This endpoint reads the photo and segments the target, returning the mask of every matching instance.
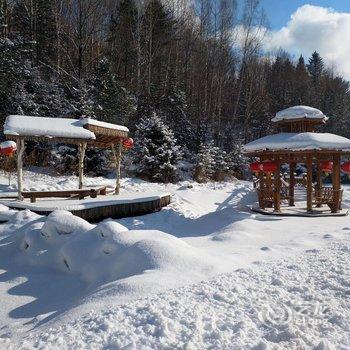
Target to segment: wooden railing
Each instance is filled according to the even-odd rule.
[[[333,213],[337,212],[341,209],[341,205],[343,192],[343,189],[335,190],[331,187],[323,187],[320,189],[316,189],[314,193],[314,197],[315,203],[318,207],[322,206],[322,204],[324,204],[328,205]]]

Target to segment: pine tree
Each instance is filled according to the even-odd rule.
[[[91,82],[91,98],[94,102],[93,111],[94,115],[100,120],[112,123],[125,125],[129,125],[129,117],[136,111],[135,101],[126,89],[122,87],[115,74],[111,72],[110,65],[107,57],[100,60],[94,78]]]
[[[33,6],[29,7],[26,5],[24,0],[18,0],[14,5],[12,11],[12,24],[17,33],[23,38],[29,40],[34,40],[33,19]]]
[[[203,183],[209,181],[213,176],[215,172],[215,162],[213,148],[213,141],[209,141],[211,142],[205,143],[201,142],[199,148],[196,158],[196,162],[193,176],[196,182]]]
[[[108,43],[109,43],[108,54],[111,62],[118,63],[113,67],[120,77],[127,88],[137,88],[136,73],[137,57],[137,53],[135,39],[137,29],[138,12],[134,0],[121,0],[117,5],[115,15],[112,15],[109,28]]]
[[[170,80],[164,89],[161,85],[159,90],[152,89],[153,104],[156,108],[158,114],[162,115],[171,129],[172,129],[177,140],[183,146],[185,154],[188,151],[194,151],[195,147],[195,132],[190,120],[190,113],[187,100],[186,92],[177,85],[175,79],[170,79]]]
[[[227,163],[229,170],[230,173],[234,176],[238,178],[243,179],[244,178],[244,174],[248,166],[249,159],[244,155],[243,150],[242,143],[238,142],[233,143],[233,147],[232,151],[227,155]]]
[[[96,107],[95,103],[92,99],[93,94],[92,90],[93,90],[91,86],[86,82],[82,82],[78,88],[73,88],[72,105],[72,110],[71,114],[76,118],[85,117],[95,118],[95,107]]]
[[[178,177],[177,170],[177,162],[181,159],[182,155],[181,149],[178,145],[173,133],[164,123],[159,116],[154,113],[151,117],[143,118],[137,126],[135,136],[135,147],[133,151],[134,161],[136,168],[136,174],[146,179],[153,181],[158,181],[167,183],[176,181]]]
[[[281,110],[290,106],[292,102],[293,98],[293,93],[294,87],[293,82],[293,78],[295,74],[295,69],[293,65],[288,56],[283,53],[279,56],[278,56],[272,66],[268,79],[268,87],[270,96],[273,96],[271,103],[271,113],[275,113]]]
[[[293,104],[296,105],[304,105],[308,104],[309,100],[309,85],[310,79],[308,73],[303,56],[301,55],[299,58],[295,71],[294,88]]]
[[[175,39],[174,32],[174,20],[173,16],[163,4],[161,0],[149,0],[146,6],[142,21],[142,32],[141,41],[142,51],[144,52],[146,61],[147,62],[145,75],[146,79],[145,83],[146,93],[150,94],[152,86],[162,85],[165,79],[167,73],[168,53],[168,48],[173,39]]]
[[[4,0],[0,0],[0,38],[4,38],[5,36],[7,25],[5,16],[6,8],[6,1]]]
[[[36,44],[36,53],[37,61],[40,62],[51,65],[56,62],[57,48],[55,47],[56,43],[56,24],[54,13],[54,4],[53,0],[36,0],[36,28],[35,32],[36,36],[35,38]]]
[[[38,70],[33,65],[31,58],[31,44],[20,38],[13,38],[13,40],[6,39],[0,39],[0,114],[2,119],[9,114],[21,114],[30,113],[34,115],[38,115],[37,105],[34,100],[36,91],[35,87],[40,78]]]
[[[312,80],[314,84],[318,84],[321,77],[324,71],[324,65],[323,60],[320,55],[316,50],[312,55],[312,56],[309,60],[309,64],[307,65],[308,71],[311,76]]]
[[[227,155],[225,151],[218,147],[213,147],[212,150],[212,155],[214,162],[214,170],[213,179],[216,181],[223,181],[227,175],[229,169],[227,161]]]

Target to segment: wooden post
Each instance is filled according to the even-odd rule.
[[[18,195],[18,199],[22,201],[23,199],[22,193],[23,189],[23,156],[25,148],[25,146],[24,139],[20,138],[16,140],[17,146],[17,181]]]
[[[87,143],[80,143],[78,146],[78,151],[79,169],[79,189],[82,189],[83,187],[84,169],[84,160]]]
[[[334,200],[333,208],[332,212],[339,212],[340,208],[340,191],[341,187],[340,170],[340,155],[338,154],[339,155],[334,155],[333,160],[332,184],[333,192],[334,190],[333,197],[333,202]]]
[[[259,206],[262,208],[260,209],[265,209],[265,204],[264,191],[265,187],[264,178],[264,173],[261,171],[260,170],[258,174],[259,180],[259,186],[258,190],[260,190],[259,199]]]
[[[312,190],[313,192],[312,183],[312,158],[313,157],[309,156],[307,158],[307,211],[311,213],[312,211]]]
[[[116,172],[116,182],[115,193],[116,195],[119,194],[120,190],[120,183],[121,171],[120,169],[121,165],[122,145],[122,141],[119,141],[116,146],[112,145],[112,150],[115,162]]]
[[[281,189],[280,168],[280,162],[278,159],[277,164],[277,169],[274,174],[274,212],[279,212],[281,211],[280,207],[281,203],[281,193],[280,195]]]
[[[294,194],[295,184],[295,175],[296,163],[292,162],[289,165],[290,172],[289,185],[289,206],[294,206],[295,204]]]
[[[320,166],[320,162],[318,160],[317,162],[317,178],[316,189],[319,191],[321,191],[322,187],[322,170]],[[317,203],[317,207],[322,207],[322,205],[321,203]]]

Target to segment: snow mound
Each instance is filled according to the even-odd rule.
[[[166,275],[170,273],[175,282],[180,279],[174,276],[181,274],[200,278],[213,269],[205,254],[180,239],[166,233],[155,230],[138,230],[130,231],[124,226],[113,220],[105,220],[97,225],[93,225],[65,211],[56,211],[50,214],[47,218],[39,216],[28,211],[22,211],[15,215],[9,225],[16,229],[11,233],[12,243],[8,246],[7,255],[14,256],[17,264],[26,267],[31,266],[43,270],[53,270],[76,276],[89,285],[101,285],[105,283],[133,277],[154,271],[160,272]],[[127,282],[127,287],[140,289],[144,281],[138,277],[136,281]],[[167,285],[168,279],[158,282]],[[126,287],[124,279],[122,288]]]
[[[302,119],[300,118],[311,119],[318,119],[325,120],[325,122],[328,118],[323,114],[323,112],[315,108],[307,106],[293,106],[278,112],[274,118],[272,120],[273,122],[277,122],[285,120]]]
[[[0,204],[0,222],[5,222],[9,220],[12,216],[18,212],[17,210],[11,209],[8,207],[2,204]]]

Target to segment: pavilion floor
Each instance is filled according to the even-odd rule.
[[[46,199],[39,198],[35,203],[31,203],[29,200],[19,201],[8,196],[9,199],[1,199],[0,203],[12,209],[21,210],[28,209],[33,212],[42,215],[47,215],[56,210],[63,210],[68,211],[75,215],[80,217],[89,222],[97,222],[109,218],[119,218],[149,214],[159,210],[171,203],[171,195],[168,193],[156,193],[147,192],[138,194],[124,193],[117,195],[110,195],[100,196],[96,198],[86,198],[81,200],[77,199],[45,198]],[[8,220],[0,220],[0,222]]]
[[[313,206],[313,212],[311,213],[307,212],[306,195],[306,191],[300,188],[295,190],[295,206],[289,206],[287,201],[282,201],[281,206],[281,212],[274,212],[274,208],[269,208],[261,209],[258,205],[258,203],[248,207],[254,212],[266,215],[283,216],[310,217],[325,217],[340,216],[344,216],[348,215],[348,209],[343,209],[336,213],[332,213],[329,207],[326,204],[319,208]]]

